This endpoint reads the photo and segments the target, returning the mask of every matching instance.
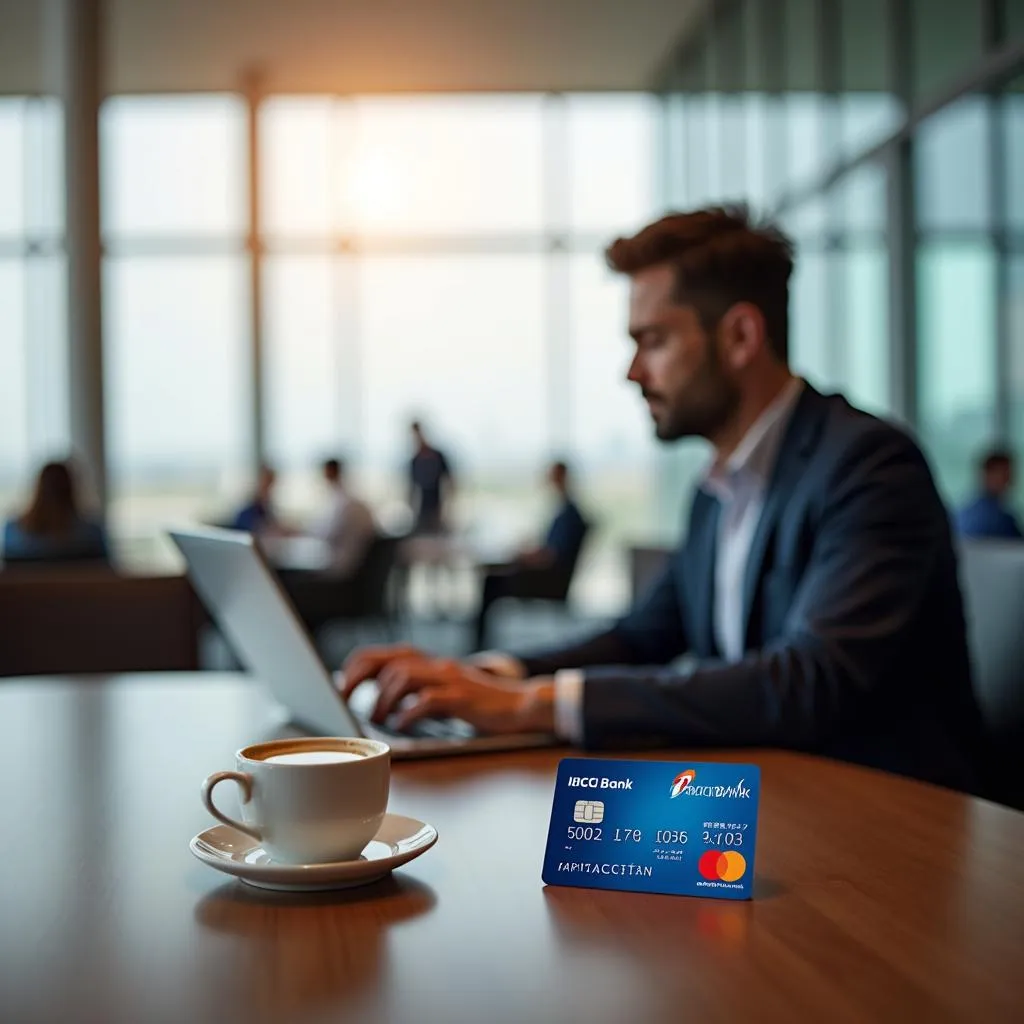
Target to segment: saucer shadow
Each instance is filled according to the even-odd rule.
[[[437,902],[433,889],[418,880],[391,875],[378,882],[354,889],[331,892],[293,893],[256,889],[237,880],[220,885],[197,902],[193,915],[198,933],[197,944],[204,982],[217,1006],[209,1009],[226,1013],[225,1019],[294,1020],[312,1012],[341,1019],[356,1003],[365,1008],[386,997],[388,932],[430,912]]]
[[[201,927],[257,938],[267,908],[295,908],[338,907],[373,903],[377,918],[385,918],[388,925],[400,923],[429,911],[436,903],[436,896],[432,888],[413,878],[392,874],[376,882],[348,889],[305,892],[289,892],[264,889],[248,885],[239,880],[228,881],[207,893],[196,905],[194,918]],[[254,908],[259,908],[259,913],[252,913]]]

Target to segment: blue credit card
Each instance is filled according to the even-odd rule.
[[[546,884],[655,893],[739,899],[751,898],[760,786],[760,769],[754,765],[723,762],[669,762],[565,758],[559,764],[542,877]]]

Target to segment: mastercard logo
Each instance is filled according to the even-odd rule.
[[[721,851],[711,849],[702,854],[698,862],[698,870],[702,877],[708,880],[718,880],[726,882],[735,882],[742,878],[746,870],[746,861],[742,854],[733,850]]]

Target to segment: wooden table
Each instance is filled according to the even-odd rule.
[[[5,1024],[275,1021],[531,1022],[780,1021],[1021,1021],[1024,1012],[1024,815],[925,785],[822,760],[776,752],[721,753],[761,764],[763,789],[755,900],[743,903],[543,887],[539,877],[558,750],[470,757],[396,765],[391,808],[436,824],[441,836],[436,848],[382,884],[345,894],[297,896],[257,891],[201,865],[188,853],[188,839],[211,823],[199,802],[199,783],[209,771],[232,766],[234,749],[273,730],[274,711],[259,689],[234,675],[152,675],[91,680],[0,680],[0,810],[0,1018]]]

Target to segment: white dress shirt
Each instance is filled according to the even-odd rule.
[[[330,505],[322,519],[314,525],[312,532],[326,542],[329,548],[330,564],[328,570],[330,574],[343,578],[351,576],[360,565],[374,537],[376,529],[373,515],[368,505],[351,495],[342,487],[334,487]]]
[[[705,473],[701,487],[717,499],[721,505],[716,543],[713,620],[715,643],[726,662],[738,662],[744,655],[743,582],[751,546],[764,506],[765,498],[785,432],[804,386],[802,379],[793,378],[748,430],[733,453],[723,464],[716,457]],[[555,675],[555,728],[560,737],[578,743],[583,735],[582,705],[585,674],[572,668]]]

